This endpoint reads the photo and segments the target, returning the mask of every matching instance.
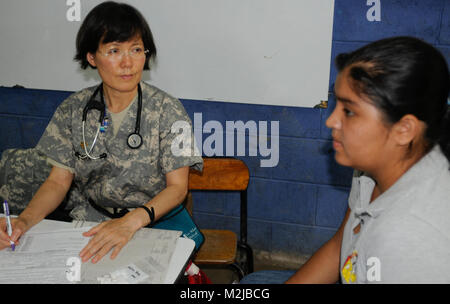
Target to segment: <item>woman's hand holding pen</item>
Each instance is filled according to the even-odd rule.
[[[7,233],[7,228],[6,219],[2,217],[1,219],[0,217],[0,250],[2,250],[5,248],[10,247],[10,238]]]
[[[22,219],[20,217],[18,218],[11,218],[12,232],[12,233],[11,237],[8,236],[7,231],[7,224],[5,218],[1,217],[3,218],[0,218],[0,250],[4,250],[3,249],[11,246],[10,244],[10,240],[14,242],[16,246],[19,244],[19,240],[22,235],[28,230],[27,226],[28,226],[26,222]]]
[[[118,255],[120,251],[128,242],[132,238],[136,231],[142,227],[139,220],[137,220],[136,215],[141,215],[134,212],[130,212],[121,218],[113,219],[103,222],[82,234],[87,237],[92,237],[86,246],[81,250],[80,255],[82,262],[86,262],[93,257],[92,263],[96,263],[112,249],[113,249],[110,258],[113,259]]]

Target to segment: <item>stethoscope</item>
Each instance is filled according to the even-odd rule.
[[[82,146],[84,147],[85,155],[83,155],[79,152],[75,152],[75,156],[76,156],[80,159],[87,159],[87,158],[95,160],[98,159],[106,158],[108,154],[104,153],[97,156],[94,156],[91,154],[96,142],[105,117],[106,108],[103,95],[102,83],[96,89],[90,98],[83,110],[82,119],[82,138],[83,142]],[[134,132],[128,135],[127,142],[128,147],[132,149],[136,149],[140,147],[143,141],[141,136],[139,132],[140,130],[140,123],[142,107],[142,93],[140,84],[138,84],[138,105],[137,114]],[[85,139],[85,123],[87,116],[88,112],[93,109],[98,110],[100,113],[98,123],[98,127],[93,141],[89,149],[87,143]],[[101,102],[95,99],[99,91],[101,100]]]

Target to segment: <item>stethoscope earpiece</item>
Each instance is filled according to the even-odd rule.
[[[102,159],[107,157],[107,153],[103,153],[98,156],[94,156],[90,154],[94,147],[99,134],[100,128],[105,116],[106,108],[104,100],[102,86],[102,82],[96,89],[90,99],[86,105],[83,110],[82,119],[82,130],[83,144],[86,155],[83,155],[78,152],[75,152],[75,156],[76,156],[80,159]],[[142,137],[139,133],[140,129],[140,122],[142,107],[142,92],[140,84],[138,84],[138,105],[136,121],[135,127],[135,131],[128,136],[127,141],[127,145],[132,149],[137,149],[142,145],[143,141]],[[97,109],[100,113],[97,131],[89,151],[88,152],[87,144],[85,138],[85,122],[87,118],[87,113],[93,109]],[[101,101],[94,100],[95,98],[100,90]]]

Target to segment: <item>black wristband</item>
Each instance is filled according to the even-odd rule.
[[[147,207],[143,205],[141,206],[136,207],[139,208],[143,208],[148,214],[150,219],[150,223],[147,226],[151,225],[154,221],[155,216],[154,212],[154,208],[152,207],[150,207],[150,209]]]

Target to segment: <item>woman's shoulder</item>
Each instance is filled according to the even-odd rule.
[[[409,214],[415,217],[417,220],[425,222],[446,234],[450,240],[450,221],[448,221],[448,216],[450,213],[450,172],[447,167],[446,169],[436,173],[437,176],[423,183],[422,187],[417,188],[414,196],[410,196],[410,205]]]
[[[142,81],[141,83],[141,87],[142,91],[144,97],[150,98],[154,101],[160,103],[160,105],[168,103],[177,104],[181,102],[177,99],[177,98],[165,91],[155,86]]]
[[[403,228],[399,231],[407,230],[410,231],[412,227],[421,227],[423,231],[428,230],[429,233],[433,232],[441,235],[446,238],[450,239],[450,221],[448,221],[448,214],[450,214],[450,178],[449,163],[438,147],[436,147],[428,154],[415,166],[395,185],[389,193],[389,198],[386,202],[385,209],[381,218],[383,222],[379,224],[385,227],[399,227],[403,224]]]
[[[62,101],[59,107],[63,109],[67,109],[71,108],[75,106],[76,107],[83,103],[87,103],[85,102],[91,97],[95,90],[98,85],[94,85],[96,86],[91,86],[78,91],[74,92],[67,97],[64,101]]]
[[[155,111],[159,113],[163,119],[174,120],[187,120],[189,119],[187,115],[186,110],[181,102],[178,98],[174,97],[168,93],[154,86],[144,82],[141,82],[141,86],[143,95],[143,99],[151,99],[151,102],[144,103],[144,108],[146,107],[151,113]]]
[[[450,214],[450,174],[448,162],[442,162],[440,168],[433,171],[434,175],[424,173],[420,181],[414,184],[410,184],[411,190],[401,200],[399,207],[403,209],[403,212],[398,212],[396,221],[394,218],[395,226],[402,222],[401,218],[412,227],[421,227],[423,231],[428,230],[429,233],[434,233],[450,240],[450,222],[447,215]]]

